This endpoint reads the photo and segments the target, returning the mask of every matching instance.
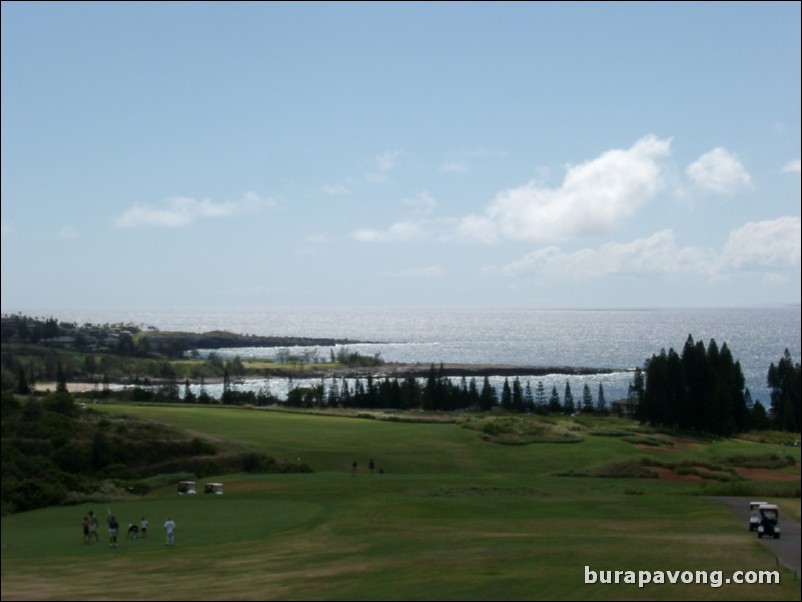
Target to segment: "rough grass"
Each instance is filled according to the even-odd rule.
[[[532,443],[577,443],[583,440],[579,434],[586,430],[585,427],[569,419],[562,420],[546,419],[535,416],[504,416],[502,417],[479,418],[462,423],[465,428],[480,431],[482,439],[488,442],[506,445],[526,445]]]
[[[675,447],[673,441],[669,439],[659,437],[639,435],[627,435],[622,437],[623,440],[635,445],[643,445],[655,447],[669,447],[667,448]]]
[[[606,463],[583,470],[572,470],[555,473],[559,476],[592,477],[615,478],[635,478],[639,479],[648,478],[658,479],[658,473],[650,468],[642,462],[636,459]]]

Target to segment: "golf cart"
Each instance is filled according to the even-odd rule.
[[[767,503],[763,501],[750,501],[749,528],[749,532],[757,530],[760,523],[760,518],[759,507]]]
[[[178,483],[177,489],[177,493],[180,495],[196,494],[195,485],[195,481],[182,481]]]
[[[213,494],[222,495],[224,492],[222,483],[206,483],[204,489],[204,493],[209,494]]]
[[[776,539],[780,539],[780,527],[778,522],[779,516],[779,510],[777,505],[771,504],[763,504],[759,506],[760,522],[758,529],[758,537],[761,538],[764,536],[772,536]]]

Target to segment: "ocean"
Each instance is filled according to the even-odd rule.
[[[567,381],[570,385],[575,401],[581,401],[583,386],[588,384],[595,401],[601,383],[608,402],[626,397],[633,370],[662,349],[673,348],[680,353],[689,335],[707,345],[712,338],[720,346],[726,342],[735,359],[740,361],[752,398],[768,406],[771,395],[765,381],[768,369],[788,349],[795,362],[800,361],[800,306],[785,307],[712,309],[589,309],[585,310],[402,308],[189,308],[92,310],[56,309],[18,310],[28,315],[85,323],[132,323],[143,327],[194,332],[225,330],[242,334],[352,339],[371,342],[348,347],[365,355],[379,354],[387,362],[510,364],[524,366],[566,366],[610,369],[609,374],[567,377],[562,374],[520,378],[524,386],[529,379],[533,390],[541,380],[549,393],[554,385],[562,398]],[[239,388],[257,390],[263,386],[280,396],[286,393],[286,380],[273,378],[269,381],[253,380],[237,384]],[[275,357],[277,349],[246,348],[217,352],[224,357]],[[291,349],[292,354],[317,353],[323,360],[329,358],[329,348],[303,349]],[[500,388],[503,377],[490,380]],[[213,386],[206,386],[211,395],[217,394]],[[295,386],[307,383],[296,379]]]

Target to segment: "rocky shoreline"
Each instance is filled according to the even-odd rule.
[[[342,345],[372,343],[370,341],[364,341],[348,339],[302,337],[244,335],[223,331],[214,331],[202,333],[154,331],[143,334],[148,340],[153,348],[173,347],[188,351],[194,349],[215,349],[253,347],[305,347]]]
[[[365,376],[370,374],[375,378],[389,377],[394,378],[401,378],[409,376],[418,377],[427,377],[434,366],[435,373],[448,377],[462,377],[507,376],[511,377],[520,376],[542,376],[550,374],[577,375],[588,375],[603,374],[624,371],[620,368],[597,368],[562,366],[528,366],[493,364],[442,364],[420,363],[387,363],[373,368],[346,368],[340,369],[344,376]]]
[[[366,367],[321,367],[311,368],[300,365],[285,365],[277,364],[260,374],[251,374],[233,377],[232,381],[269,377],[276,378],[308,379],[313,378],[366,378],[370,376],[375,379],[427,378],[434,366],[435,375],[450,377],[481,378],[494,376],[511,377],[542,376],[553,374],[570,376],[607,374],[627,370],[619,368],[598,368],[555,366],[526,366],[479,364],[443,364],[417,363],[397,363],[389,362],[378,366]],[[208,379],[204,380],[208,384],[222,381],[222,379]]]

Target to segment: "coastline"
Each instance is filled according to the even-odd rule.
[[[502,364],[468,364],[397,363],[389,362],[379,366],[369,367],[340,367],[325,369],[306,369],[296,365],[278,366],[269,370],[269,377],[298,379],[321,378],[366,378],[370,376],[375,379],[394,378],[427,378],[434,366],[435,374],[450,377],[482,378],[486,376],[491,377],[515,377],[557,375],[573,376],[598,375],[632,371],[625,368],[597,368],[562,366],[521,366]],[[101,389],[101,382],[76,381],[66,383],[69,393],[81,393]],[[35,388],[40,391],[56,391],[56,381],[36,383]],[[235,382],[254,377],[267,377],[268,374],[237,376],[231,379]],[[223,383],[223,378],[207,378],[204,382],[209,385]],[[122,385],[131,384],[128,379],[108,383],[112,385]],[[162,384],[166,380],[151,378],[147,380],[152,384]],[[189,379],[190,384],[199,384],[199,379]]]
[[[521,376],[542,376],[552,374],[567,375],[571,376],[604,374],[625,371],[621,368],[600,368],[561,366],[527,366],[503,364],[485,364],[451,363],[434,364],[422,362],[410,363],[397,363],[389,362],[379,366],[368,368],[344,368],[336,372],[334,376],[365,376],[369,374],[375,378],[392,377],[428,377],[433,367],[436,374],[448,377]]]

